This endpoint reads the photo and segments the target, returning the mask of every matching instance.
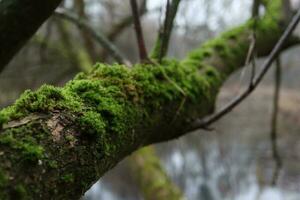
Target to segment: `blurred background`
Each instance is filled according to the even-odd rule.
[[[278,129],[278,149],[284,165],[279,172],[278,180],[276,186],[271,186],[272,175],[275,169],[275,163],[272,157],[270,137],[271,118],[274,87],[274,71],[270,71],[264,81],[252,95],[232,112],[213,125],[214,131],[197,131],[174,141],[155,145],[156,151],[166,172],[171,179],[180,189],[186,198],[190,200],[220,200],[224,199],[233,200],[300,200],[300,95],[299,91],[300,85],[300,47],[294,47],[282,53],[282,89],[280,93]],[[60,86],[69,80],[77,73],[81,71],[89,71],[95,62],[104,62],[111,63],[116,62],[109,52],[104,48],[84,29],[77,26],[73,23],[58,16],[53,16],[47,21],[0,75],[0,108],[11,105],[25,89],[36,89],[45,83]],[[252,0],[182,0],[175,22],[168,55],[178,59],[183,58],[188,52],[207,40],[245,21],[250,18]],[[61,7],[67,12],[79,17],[90,25],[94,31],[110,40],[130,62],[134,63],[138,61],[138,54],[129,1],[119,0],[65,0]],[[128,159],[126,159],[110,171],[86,193],[83,199],[88,200],[133,200],[144,199],[135,181]],[[148,51],[153,47],[159,28],[163,22],[166,0],[138,0],[144,35]],[[217,103],[218,109],[246,87],[249,81],[249,69],[245,68],[235,73],[226,83],[221,90]],[[295,0],[291,4],[298,9],[299,1]],[[258,66],[263,60],[258,60]]]

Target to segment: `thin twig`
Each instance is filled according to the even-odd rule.
[[[42,62],[44,62],[42,61],[47,62],[47,56],[45,52],[45,51],[47,47],[47,45],[46,45],[48,40],[50,39],[52,32],[53,28],[52,30],[53,21],[51,17],[47,24],[46,27],[46,32],[40,43],[40,61]]]
[[[164,27],[160,29],[163,29],[159,31],[160,33],[160,37],[162,41],[161,43],[160,50],[159,58],[158,59],[159,63],[161,63],[163,57],[166,52],[166,51],[168,44],[167,44],[168,42],[166,41],[168,36],[169,21],[171,20],[170,17],[171,8],[170,4],[170,0],[167,0],[167,2],[165,14]]]
[[[136,1],[137,0],[130,0],[131,7],[134,24],[136,35],[139,51],[140,60],[143,62],[148,60],[148,54],[146,48],[144,39],[141,25],[139,12],[138,7]]]
[[[252,16],[251,18],[253,21],[253,25],[250,38],[251,41],[246,59],[245,65],[247,66],[248,65],[251,63],[251,68],[250,83],[248,84],[253,85],[253,83],[256,71],[256,33],[257,25],[259,17],[259,12],[260,0],[253,0],[252,12]]]
[[[131,65],[130,63],[125,57],[112,42],[109,41],[105,35],[99,32],[96,32],[87,22],[80,18],[69,13],[63,9],[57,9],[54,15],[55,16],[62,18],[71,22],[75,24],[81,28],[83,28],[98,42],[108,51],[115,60],[121,63],[123,63],[129,66]]]
[[[168,50],[169,44],[170,39],[172,31],[174,24],[174,20],[176,16],[180,2],[182,0],[172,0],[171,4],[170,1],[171,0],[168,0],[167,3],[166,7],[165,18],[163,27],[161,27],[158,34],[158,38],[156,44],[158,46],[155,46],[154,51],[159,54],[151,56],[158,59],[159,63],[161,63],[162,58],[166,56]]]
[[[133,23],[133,18],[132,14],[129,14],[129,15],[123,18],[115,25],[112,28],[108,33],[107,36],[110,39],[108,40],[114,41],[120,34],[125,29],[130,25]],[[148,11],[146,6],[147,4],[147,0],[143,0],[139,9],[139,17],[141,17],[147,13]]]
[[[298,11],[291,21],[281,37],[280,38],[266,60],[263,64],[262,68],[258,75],[254,78],[253,83],[254,84],[250,84],[248,88],[234,99],[226,105],[219,111],[212,115],[207,117],[202,120],[199,119],[194,122],[187,130],[188,131],[192,131],[200,128],[205,129],[210,125],[228,113],[252,93],[252,91],[256,88],[263,78],[264,76],[271,66],[271,65],[276,58],[278,54],[289,37],[296,27],[300,20],[300,8]]]
[[[273,100],[273,109],[271,121],[271,128],[270,137],[272,148],[272,154],[275,164],[275,168],[274,170],[271,184],[274,186],[276,185],[278,179],[279,173],[282,167],[282,161],[278,151],[277,141],[277,137],[278,133],[277,134],[278,126],[277,124],[278,120],[279,100],[280,95],[281,77],[282,72],[281,71],[281,61],[279,56],[276,60],[275,79],[274,102]]]
[[[90,36],[88,32],[84,29],[80,29],[79,31],[82,37],[85,48],[88,53],[89,59],[93,62],[99,61],[99,54],[96,49],[92,38]],[[86,8],[85,1],[83,0],[75,0],[74,2],[74,6],[79,19],[88,20],[88,17],[85,11],[85,6]]]

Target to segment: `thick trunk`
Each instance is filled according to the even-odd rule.
[[[143,146],[176,138],[184,134],[193,119],[205,116],[213,111],[216,97],[221,84],[231,73],[244,64],[250,41],[249,36],[252,23],[248,23],[225,33],[219,37],[210,41],[190,54],[182,62],[166,60],[160,65],[150,64],[137,65],[130,69],[120,65],[110,65],[98,64],[90,74],[81,74],[61,88],[49,86],[44,86],[35,92],[28,91],[19,98],[14,105],[0,112],[0,158],[0,199],[78,199],[94,182],[126,156]],[[267,9],[267,14],[259,23],[257,32],[258,54],[263,55],[270,51],[285,27],[280,26],[279,1],[272,0],[272,10]]]

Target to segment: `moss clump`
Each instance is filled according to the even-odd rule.
[[[0,189],[6,186],[9,180],[8,177],[3,170],[3,169],[0,168]]]
[[[25,200],[29,200],[30,199],[26,189],[22,184],[17,184],[14,189],[14,193],[13,195],[15,199]]]
[[[35,92],[28,90],[25,91],[21,96],[15,103],[14,105],[4,109],[0,111],[0,125],[5,123],[11,120],[16,120],[30,113],[37,112],[48,113],[48,111],[52,111],[56,109],[60,110],[62,109],[66,109],[79,110],[81,105],[80,101],[67,91],[63,90],[57,87],[47,85],[43,85],[40,89]]]
[[[91,111],[89,111],[85,113],[84,112],[83,116],[79,117],[78,120],[79,125],[80,123],[80,128],[85,131],[83,132],[87,134],[90,136],[94,136],[98,138],[101,137],[101,134],[104,134],[106,124],[99,113]]]
[[[164,60],[161,65],[152,65],[146,64],[136,65],[133,69],[129,69],[125,66],[116,64],[112,65],[97,64],[92,72],[87,74],[81,73],[75,79],[71,81],[63,88],[54,87],[45,85],[35,92],[30,91],[26,91],[16,103],[16,104],[0,112],[1,124],[11,120],[16,120],[33,112],[43,112],[49,114],[49,112],[57,110],[65,110],[80,116],[76,120],[83,133],[84,132],[88,135],[94,135],[101,136],[102,139],[108,137],[107,133],[116,133],[121,136],[144,116],[156,109],[160,109],[165,103],[172,101],[181,101],[186,98],[196,103],[200,98],[212,96],[208,91],[208,87],[215,87],[219,84],[219,80],[212,80],[217,77],[196,72],[203,67],[205,71],[208,67],[204,65],[200,67],[195,65],[188,67],[174,60]],[[209,56],[210,52],[206,51],[203,56]]]
[[[71,183],[74,182],[74,175],[72,174],[65,174],[67,175],[63,175],[61,178],[62,181],[67,183]]]
[[[27,161],[36,162],[39,160],[44,158],[44,149],[42,146],[38,145],[37,144],[36,140],[32,137],[31,136],[27,136],[21,139],[15,139],[12,133],[9,134],[6,134],[1,137],[0,140],[0,144],[9,146],[11,148],[20,151],[21,155],[23,160]]]
[[[58,162],[54,160],[48,160],[47,162],[49,167],[53,169],[59,168],[58,167]]]

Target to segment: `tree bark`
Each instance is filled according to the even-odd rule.
[[[87,74],[81,73],[63,87],[59,88],[45,85],[35,92],[27,91],[12,106],[0,111],[0,164],[0,199],[77,199],[96,181],[107,171],[113,167],[126,156],[143,146],[176,138],[184,135],[194,119],[203,117],[213,112],[216,97],[219,89],[228,76],[244,64],[249,48],[252,20],[239,27],[235,28],[208,42],[191,53],[183,61],[169,60],[164,60],[161,65],[151,64],[138,64],[129,69],[122,65],[112,65],[98,64],[92,72]],[[264,1],[271,4],[266,7],[266,14],[257,24],[257,52],[261,57],[270,51],[280,36],[285,27],[282,23],[281,6],[281,0]]]

